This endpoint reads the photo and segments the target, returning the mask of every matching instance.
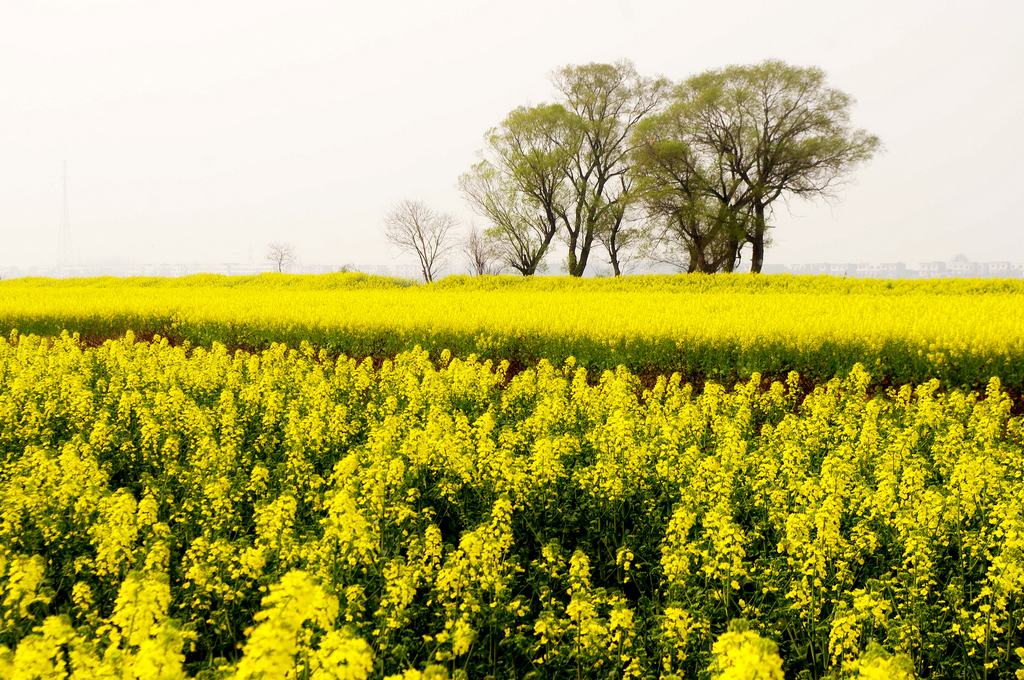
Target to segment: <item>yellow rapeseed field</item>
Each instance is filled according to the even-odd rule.
[[[91,347],[67,335],[48,338],[18,334],[0,345],[0,678],[730,678],[1022,678],[1024,626],[1024,422],[996,377],[981,392],[942,388],[937,380],[885,389],[860,365],[806,393],[795,373],[766,386],[757,375],[734,385],[685,383],[677,373],[646,382],[625,367],[600,373],[544,360],[510,375],[509,363],[410,350],[376,365],[300,344],[255,352],[122,339]],[[0,307],[9,321],[77,319],[176,314],[187,324],[264,323],[273,330],[294,325],[340,333],[351,323],[411,330],[430,319],[413,300],[445,314],[437,325],[541,331],[544,318],[560,333],[608,337],[634,329],[690,338],[760,327],[761,336],[891,338],[1018,352],[1020,310],[1005,305],[1018,291],[922,290],[843,292],[839,283],[816,302],[799,279],[791,292],[682,290],[654,280],[650,297],[598,281],[588,302],[541,282],[488,299],[476,286],[372,291],[204,290],[191,297],[173,285],[87,286],[6,285]],[[785,318],[803,301],[843,323]]]
[[[722,275],[646,276],[595,280],[452,277],[428,286],[356,274],[324,276],[188,277],[177,279],[16,280],[0,283],[0,332],[55,334],[63,330],[78,331],[88,338],[118,337],[128,330],[206,345],[218,340],[234,347],[261,349],[276,341],[296,346],[304,340],[335,353],[380,358],[419,346],[435,354],[447,348],[458,356],[477,355],[520,365],[546,358],[558,365],[572,355],[581,366],[602,369],[624,365],[640,373],[681,371],[688,376],[733,380],[757,372],[782,377],[792,369],[817,380],[845,374],[859,361],[877,377],[893,383],[939,378],[949,384],[982,387],[992,375],[1009,384],[1024,385],[1024,280],[867,281],[817,277]]]

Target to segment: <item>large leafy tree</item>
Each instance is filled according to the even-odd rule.
[[[571,276],[583,276],[595,244],[605,244],[614,270],[619,273],[623,252],[631,238],[628,210],[632,197],[629,169],[631,133],[636,124],[659,105],[667,89],[667,81],[641,77],[630,62],[566,66],[556,72],[553,78],[560,101],[513,110],[486,138],[485,159],[462,178],[460,185],[473,207],[491,221],[490,235],[501,244],[507,264],[525,274],[533,274],[546,254],[556,234],[567,245],[566,269]]]
[[[624,61],[613,64],[595,63],[564,67],[555,73],[554,82],[562,97],[564,107],[571,113],[570,135],[567,146],[573,152],[565,169],[565,179],[570,190],[571,201],[562,215],[563,237],[568,248],[566,267],[571,276],[583,276],[595,240],[605,244],[614,272],[620,273],[621,247],[626,239],[622,229],[628,225],[627,212],[634,197],[629,175],[631,156],[630,141],[634,127],[660,105],[668,87],[667,80],[646,78],[638,73],[632,63]]]
[[[491,220],[490,235],[499,243],[507,264],[527,275],[536,272],[556,235],[567,245],[566,269],[571,276],[583,276],[595,245],[604,245],[615,273],[620,274],[623,255],[641,239],[690,271],[733,271],[747,242],[751,247],[751,270],[761,272],[769,235],[769,220],[777,200],[791,196],[810,198],[829,194],[854,167],[870,158],[880,146],[877,137],[850,125],[851,97],[827,85],[823,71],[770,60],[753,66],[733,66],[696,75],[670,91],[666,80],[641,77],[630,62],[565,66],[552,78],[560,97],[556,103],[516,109],[488,135],[485,159],[462,178],[463,189],[475,208]]]
[[[853,101],[849,95],[827,85],[825,73],[819,68],[794,66],[772,60],[750,66],[732,66],[694,76],[677,89],[670,111],[692,125],[689,140],[705,157],[719,158],[724,186],[738,179],[738,189],[729,201],[734,210],[750,213],[748,238],[752,249],[752,271],[761,272],[769,227],[768,219],[778,199],[790,196],[812,198],[828,194],[857,165],[869,159],[879,149],[879,138],[850,124],[850,111]]]
[[[571,121],[568,112],[558,104],[517,108],[487,134],[485,158],[460,178],[460,188],[474,209],[489,220],[488,236],[494,243],[503,263],[525,275],[532,275],[542,268],[551,243],[557,232],[569,198],[564,182],[565,172],[574,147],[569,146]]]
[[[646,217],[645,250],[648,258],[668,263],[686,271],[708,273],[734,270],[747,235],[748,213],[745,207],[734,205],[742,184],[720,153],[712,153],[705,147],[694,142],[696,128],[690,107],[672,106],[668,110],[650,117],[641,123],[634,134],[633,171],[637,197]]]

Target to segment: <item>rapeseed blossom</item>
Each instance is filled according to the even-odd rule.
[[[600,372],[542,361],[511,376],[508,364],[415,350],[377,363],[327,355],[308,344],[253,352],[122,339],[93,346],[65,337],[14,336],[0,344],[0,677],[287,678],[661,677],[778,678],[805,674],[831,678],[1024,677],[1024,417],[999,379],[981,391],[950,389],[935,381],[889,388],[877,385],[865,366],[806,390],[798,374],[768,384],[758,375],[737,384],[687,384],[678,374],[647,380],[623,368]]]

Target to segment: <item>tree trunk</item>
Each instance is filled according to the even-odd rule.
[[[591,250],[592,250],[594,237],[592,228],[588,233],[584,235],[583,241],[580,248],[580,253],[576,263],[575,272],[571,275],[578,277],[582,277],[585,272]]]
[[[577,277],[582,277],[586,267],[587,259],[587,254],[584,250],[578,258],[574,252],[570,252],[568,267],[568,272],[570,276]]]
[[[755,211],[755,221],[752,241],[751,273],[760,273],[762,270],[764,254],[764,240],[766,228],[765,221],[765,205],[758,200],[754,205]]]
[[[576,273],[577,265],[576,249],[577,239],[577,235],[571,234],[568,243],[567,268],[567,273],[571,276],[580,276]]]
[[[617,213],[615,221],[610,231],[607,241],[607,249],[615,277],[621,276],[621,271],[619,259],[619,244],[617,238],[620,233],[620,230],[624,216],[624,211]]]
[[[690,250],[691,271],[698,273],[714,273],[716,267],[709,261],[708,248],[708,244],[703,237],[695,238]]]
[[[570,276],[578,277],[582,277],[586,268],[589,252],[589,248],[585,241],[581,246],[579,256],[576,255],[574,244],[570,246],[570,250],[568,264],[568,272]]]
[[[615,239],[616,235],[613,233],[609,238],[607,250],[609,255],[609,260],[612,267],[614,276],[617,277],[621,276],[621,270],[619,260],[617,243]]]
[[[741,241],[737,238],[730,237],[727,242],[727,252],[724,256],[721,265],[722,272],[731,273],[735,272],[737,264],[739,260],[739,254],[741,247]]]

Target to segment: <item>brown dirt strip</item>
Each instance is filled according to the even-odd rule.
[[[1005,385],[1001,387],[1012,399],[1011,413],[1016,416],[1024,415],[1024,386]],[[134,332],[136,342],[151,342],[157,337],[164,339],[172,346],[184,345],[184,340],[154,330]],[[683,384],[692,384],[697,394],[709,379],[706,374],[677,370]],[[660,376],[669,376],[672,372],[629,370],[639,378],[641,385],[646,389],[653,387]],[[901,387],[884,376],[878,379],[872,378],[869,395],[885,394],[890,388],[895,389]],[[98,347],[108,340],[117,340],[123,337],[114,335],[79,335],[80,344],[87,347]],[[805,397],[827,381],[800,375],[799,384],[801,398]],[[506,374],[506,383],[518,374],[532,367],[533,363],[512,359]],[[761,389],[766,390],[775,382],[785,382],[789,373],[772,374],[761,375]],[[394,356],[357,356],[345,355],[358,361],[370,358],[375,369]],[[265,348],[241,345],[230,345],[226,348],[232,352],[240,350],[249,353],[259,353]],[[603,371],[591,369],[588,373],[588,382],[595,385],[598,381]],[[739,378],[726,385],[731,387],[747,381]],[[331,352],[330,357],[336,359],[340,354]],[[715,378],[714,382],[724,383]]]

